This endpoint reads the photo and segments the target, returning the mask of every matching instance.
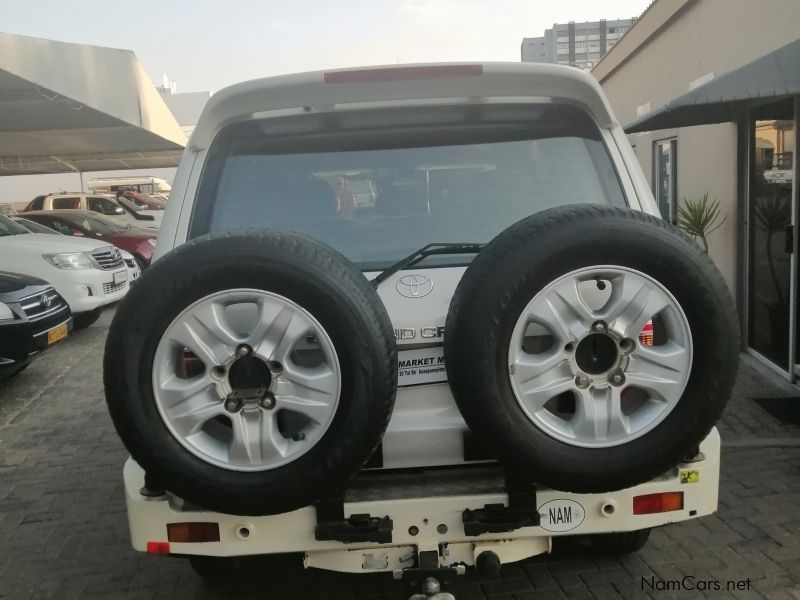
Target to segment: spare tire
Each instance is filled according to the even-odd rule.
[[[155,482],[193,504],[225,513],[255,515],[283,513],[308,505],[352,476],[369,458],[379,443],[393,410],[397,376],[396,350],[391,322],[377,294],[362,273],[332,248],[301,234],[272,231],[248,231],[194,239],[154,263],[122,302],[111,324],[104,357],[104,380],[107,402],[115,426],[129,452]]]
[[[603,492],[638,484],[660,475],[698,447],[720,415],[730,395],[738,367],[738,327],[730,292],[715,265],[696,243],[663,220],[630,210],[590,205],[574,205],[547,210],[518,222],[493,239],[467,269],[453,297],[446,323],[445,340],[446,369],[454,397],[469,427],[506,463],[527,470],[539,484],[564,491]]]

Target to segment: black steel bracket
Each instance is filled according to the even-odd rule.
[[[479,509],[465,509],[462,514],[462,518],[465,534],[469,536],[475,536],[487,533],[509,532],[524,527],[538,526],[540,522],[540,516],[537,509],[536,492],[535,486],[529,476],[507,471],[505,479],[505,487],[508,498],[508,506],[499,503],[486,505]]]
[[[315,529],[315,539],[319,541],[328,540],[334,540],[346,543],[368,542],[381,543],[392,543],[393,520],[388,516],[380,517],[373,517],[368,514],[354,514],[347,518],[344,517],[343,497],[341,493],[323,499],[315,504],[317,523]]]
[[[425,588],[426,580],[434,579],[437,583],[437,593],[446,593],[459,575],[464,574],[464,568],[459,569],[455,567],[439,566],[439,551],[431,550],[418,552],[414,567],[404,569],[398,574],[403,583],[405,594],[415,598],[421,596],[427,597],[431,595]]]

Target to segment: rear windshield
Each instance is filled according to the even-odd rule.
[[[334,247],[363,269],[381,269],[427,244],[437,242],[485,243],[519,219],[546,208],[575,202],[625,206],[624,196],[615,170],[597,126],[584,110],[570,105],[543,104],[489,105],[363,111],[258,120],[230,125],[215,138],[203,172],[191,226],[191,237],[243,227],[278,228],[304,232]],[[464,263],[464,256],[430,258],[437,265]]]

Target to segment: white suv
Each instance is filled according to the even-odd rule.
[[[52,284],[69,305],[73,315],[75,328],[87,327],[98,318],[104,306],[118,301],[124,297],[129,288],[129,271],[118,249],[104,242],[66,236],[37,233],[31,233],[21,225],[6,217],[0,216],[0,270],[19,273],[40,278]]]
[[[481,552],[508,561],[549,550],[548,534],[625,532],[629,544],[645,539],[635,531],[714,510],[720,437],[712,430],[733,386],[737,362],[736,318],[728,289],[713,264],[694,242],[661,220],[637,161],[595,79],[580,70],[551,65],[489,63],[396,66],[300,74],[242,83],[215,94],[206,106],[176,173],[153,264],[118,310],[109,333],[105,369],[106,397],[117,429],[135,461],[126,465],[125,480],[135,547],[162,552],[217,555],[306,551],[306,564],[351,571],[403,569],[410,554],[420,567],[478,563]],[[364,467],[376,469],[415,468],[396,487],[363,472],[343,497],[348,478]],[[440,468],[492,463],[493,482]],[[184,527],[160,546],[168,522]],[[361,544],[348,554],[336,542]],[[690,477],[705,484],[680,488]]]

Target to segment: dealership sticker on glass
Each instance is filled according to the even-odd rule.
[[[404,386],[447,381],[444,358],[444,350],[442,346],[409,350],[399,350],[398,355],[398,386]]]

